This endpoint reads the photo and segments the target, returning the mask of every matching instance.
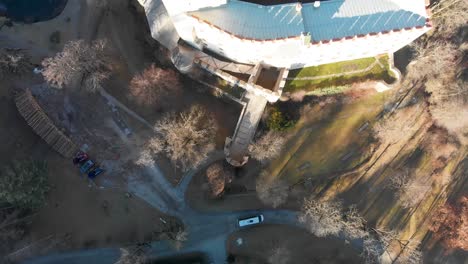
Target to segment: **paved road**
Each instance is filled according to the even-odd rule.
[[[177,217],[183,221],[188,233],[188,238],[181,249],[177,251],[166,241],[154,241],[148,253],[150,257],[168,257],[187,253],[200,252],[206,254],[211,262],[217,264],[226,263],[226,242],[229,235],[240,229],[236,224],[237,219],[253,215],[264,214],[264,223],[279,224],[285,224],[301,227],[297,219],[297,212],[282,210],[258,210],[216,213],[199,212],[189,207],[185,201],[185,192],[196,171],[188,171],[179,186],[174,187],[169,183],[156,165],[141,168],[140,173],[145,174],[134,181],[129,181],[128,190],[141,198],[157,209]],[[101,263],[114,263],[120,256],[120,248],[103,248],[99,249],[83,250],[60,254],[56,254],[40,257],[26,261],[25,263],[32,264],[84,263],[88,264]],[[209,158],[207,162],[222,158],[222,152],[217,152]]]

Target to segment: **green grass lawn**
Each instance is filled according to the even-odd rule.
[[[314,95],[328,95],[342,92],[348,88],[350,84],[368,80],[384,80],[387,82],[392,82],[394,78],[389,71],[389,57],[387,55],[378,57],[378,59],[384,67],[380,66],[379,64],[375,64],[370,70],[363,72],[334,77],[327,77],[311,80],[288,80],[283,91],[290,92],[304,90]],[[340,62],[310,67],[290,71],[288,78],[314,77],[317,76],[323,76],[363,70],[370,66],[377,61],[373,56],[372,58],[366,58],[349,61]]]
[[[272,174],[287,179],[291,184],[300,181],[305,177],[326,177],[334,173],[348,170],[359,164],[369,156],[370,152],[370,143],[372,142],[371,131],[372,122],[381,111],[388,93],[377,93],[360,99],[350,104],[339,105],[332,105],[328,106],[338,108],[335,112],[330,114],[324,119],[305,124],[299,123],[297,129],[297,135],[289,142],[284,154],[271,165]],[[368,127],[359,132],[359,128],[369,121]],[[301,169],[301,166],[306,167]]]

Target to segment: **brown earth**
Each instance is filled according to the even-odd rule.
[[[268,257],[272,255],[272,250],[278,247],[285,247],[289,254],[288,263],[301,264],[319,263],[324,264],[331,264],[344,263],[342,264],[362,263],[359,253],[344,241],[336,238],[318,238],[301,229],[297,228],[280,225],[263,225],[242,230],[235,233],[230,236],[227,243],[228,247],[228,252],[241,261],[235,263],[269,263]],[[238,238],[242,238],[242,246],[237,244]]]
[[[43,82],[42,78],[30,73],[16,79],[2,80],[0,93],[0,165],[14,159],[38,159],[47,161],[49,166],[49,181],[52,188],[48,196],[47,204],[34,214],[26,235],[23,240],[14,245],[9,245],[8,251],[12,252],[46,237],[55,236],[59,241],[57,246],[48,245],[50,250],[130,244],[158,238],[158,234],[168,227],[160,219],[172,224],[178,224],[175,219],[168,217],[136,197],[128,197],[123,189],[100,189],[80,176],[70,160],[64,159],[50,149],[28,126],[17,112],[12,98],[13,88],[25,88]],[[86,19],[93,20],[94,13],[87,12],[85,1],[70,1],[62,14],[51,20],[33,24],[16,24],[11,28],[3,27],[1,34],[8,37],[0,45],[10,47],[21,47],[32,56],[33,62],[38,63],[46,56],[51,55],[60,50],[64,42],[82,36],[92,35],[93,28],[89,27]],[[91,144],[98,159],[110,159],[123,153],[111,153],[106,149],[115,147],[118,136],[115,131],[104,130],[105,135],[99,135],[100,131],[91,128],[99,128],[107,121],[98,119],[109,115],[100,106],[105,106],[100,98],[95,96],[83,96],[75,97],[71,96],[71,100],[90,111],[99,110],[97,115],[90,114],[79,120],[86,120],[77,125],[88,125],[89,134],[84,134],[89,144],[98,141],[106,143],[100,136],[112,141],[104,147],[96,144]],[[62,111],[64,102],[63,97],[51,96],[44,109]],[[56,46],[48,43],[48,34],[56,30],[62,31],[62,42]],[[119,171],[111,171],[102,175],[99,179],[116,180],[125,185]],[[58,111],[51,118],[56,120]],[[97,102],[98,108],[91,105]],[[70,22],[63,23],[68,17]]]

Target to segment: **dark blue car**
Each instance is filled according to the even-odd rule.
[[[80,168],[80,172],[83,174],[87,173],[90,168],[94,165],[94,162],[91,160],[87,160]]]
[[[91,179],[93,179],[100,174],[104,172],[104,169],[100,168],[101,167],[96,167],[96,168],[92,170],[88,173],[88,177]]]

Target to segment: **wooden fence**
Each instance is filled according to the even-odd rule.
[[[78,147],[65,135],[56,127],[52,121],[42,109],[37,102],[29,90],[27,90],[18,93],[15,98],[16,107],[21,115],[26,121],[29,126],[56,151],[66,158],[72,158],[78,150]]]

